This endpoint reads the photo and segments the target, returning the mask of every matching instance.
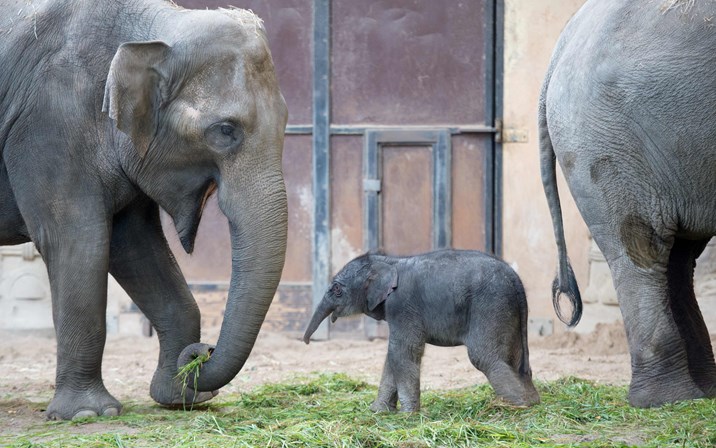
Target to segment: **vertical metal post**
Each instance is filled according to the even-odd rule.
[[[314,199],[312,255],[312,294],[313,310],[317,308],[329,280],[331,247],[330,234],[330,192],[329,187],[330,165],[330,0],[314,0],[313,5],[313,121],[312,184]],[[313,339],[329,339],[329,327],[327,319],[320,326],[313,335]]]
[[[485,123],[497,128],[497,133],[485,155],[485,181],[484,185],[485,197],[485,250],[501,257],[502,251],[502,156],[501,127],[497,124],[502,120],[503,46],[503,34],[504,0],[488,0],[485,5],[485,54],[487,58],[485,80]]]
[[[433,249],[439,249],[452,247],[452,185],[451,174],[452,170],[451,155],[451,134],[446,130],[441,131],[436,131],[432,137],[436,140],[433,145],[433,243]]]
[[[363,160],[364,204],[363,225],[364,239],[363,248],[366,251],[373,251],[380,248],[381,242],[381,210],[379,196],[382,180],[382,175],[380,167],[380,149],[378,141],[379,132],[366,130],[364,136]]]
[[[494,25],[494,43],[493,56],[494,64],[493,68],[494,76],[494,90],[493,94],[494,108],[494,116],[498,119],[503,120],[503,92],[504,70],[504,0],[495,0]],[[494,158],[493,173],[495,189],[494,192],[494,205],[493,224],[494,228],[493,243],[493,247],[494,253],[498,256],[502,256],[503,248],[502,206],[503,196],[503,146],[501,137],[494,140]],[[500,128],[498,132],[503,132]]]

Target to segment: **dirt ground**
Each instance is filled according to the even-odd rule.
[[[297,335],[263,331],[245,367],[233,381],[221,391],[232,393],[246,391],[262,383],[283,381],[314,372],[343,372],[373,384],[378,384],[387,347],[386,339],[370,341],[337,337],[329,341],[304,344]],[[47,336],[1,333],[0,360],[4,373],[0,379],[0,434],[19,434],[23,429],[45,422],[42,411],[52,397],[55,367],[55,339]],[[630,378],[629,359],[624,331],[621,324],[599,325],[592,334],[565,333],[544,337],[531,337],[530,342],[530,357],[534,378],[551,381],[569,375],[610,384],[627,384]],[[158,342],[156,337],[132,336],[108,337],[103,364],[103,375],[107,389],[121,401],[150,401],[148,389],[158,354]],[[442,348],[428,346],[423,361],[421,383],[423,389],[445,389],[465,387],[486,382],[486,378],[470,364],[464,347]],[[216,341],[218,330],[209,330],[203,336],[202,341]]]
[[[245,391],[263,383],[283,381],[314,372],[343,372],[373,384],[378,384],[387,347],[387,340],[370,341],[337,336],[333,340],[305,345],[297,335],[263,331],[245,367],[234,380],[222,390],[231,393]],[[31,426],[44,422],[43,410],[53,395],[56,344],[54,338],[48,336],[11,333],[0,333],[0,363],[3,367],[3,374],[0,378],[0,434],[16,434]],[[624,384],[629,382],[629,358],[623,329],[619,325],[600,325],[593,334],[565,333],[548,337],[531,337],[530,342],[530,356],[534,377],[538,379],[551,380],[570,375],[611,384]],[[107,342],[103,365],[103,375],[107,389],[121,401],[149,401],[148,390],[158,354],[158,342],[156,337],[132,336],[110,336]],[[444,348],[428,346],[423,361],[421,381],[423,389],[445,389],[465,387],[486,382],[486,378],[470,364],[464,347]],[[219,330],[208,330],[203,336],[204,341],[216,341]]]

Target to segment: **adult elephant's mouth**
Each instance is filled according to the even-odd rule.
[[[193,210],[186,214],[179,211],[178,216],[172,215],[175,223],[181,244],[187,254],[191,254],[194,247],[199,225],[200,224],[204,209],[208,200],[218,189],[217,183],[212,178],[201,188],[196,196],[197,198],[194,202]]]

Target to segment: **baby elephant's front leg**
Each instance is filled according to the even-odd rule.
[[[386,363],[392,373],[397,389],[397,393],[400,404],[400,412],[417,412],[420,408],[420,366],[421,360],[424,350],[424,343],[414,343],[391,337],[389,343],[388,354]]]
[[[373,412],[395,412],[397,408],[398,393],[393,374],[388,361],[388,357],[386,356],[377,398],[372,404],[370,408]]]

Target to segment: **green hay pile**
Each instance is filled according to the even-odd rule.
[[[114,418],[91,418],[78,422],[41,423],[14,433],[0,430],[0,447],[195,447],[210,448],[243,447],[429,448],[436,447],[616,447],[638,446],[653,447],[716,447],[716,399],[693,400],[651,409],[639,409],[628,406],[626,386],[610,386],[570,377],[551,382],[535,381],[542,398],[541,403],[525,410],[507,406],[497,398],[489,385],[444,391],[426,390],[422,395],[422,411],[415,414],[374,414],[368,408],[378,392],[375,386],[342,374],[321,374],[296,378],[289,383],[268,384],[240,394],[225,393],[210,401],[207,406],[193,412],[179,412],[156,406],[149,400],[125,402],[123,414]]]

